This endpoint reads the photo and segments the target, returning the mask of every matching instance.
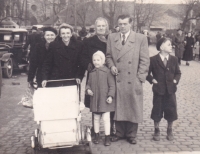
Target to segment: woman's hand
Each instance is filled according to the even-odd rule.
[[[87,91],[88,95],[93,96],[94,95],[92,91],[89,89]]]
[[[177,82],[174,78],[173,82],[176,84]]]
[[[113,97],[109,96],[106,101],[109,105],[110,104],[112,103],[112,98]]]
[[[76,78],[76,80],[77,84],[81,84],[81,80],[78,78]]]
[[[48,80],[43,80],[42,82],[42,86],[43,88],[46,87],[47,81]]]

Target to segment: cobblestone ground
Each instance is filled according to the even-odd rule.
[[[112,145],[106,148],[103,144],[104,136],[102,132],[102,138],[100,144],[94,146],[94,150],[95,154],[180,154],[200,154],[200,107],[200,62],[195,61],[191,61],[190,66],[186,66],[184,61],[180,67],[182,72],[182,76],[178,86],[178,90],[176,94],[177,98],[178,110],[179,119],[174,124],[174,134],[175,140],[170,142],[166,138],[166,128],[167,122],[163,119],[160,124],[161,132],[161,140],[157,142],[152,141],[152,135],[154,130],[153,126],[153,122],[150,118],[150,116],[152,105],[152,94],[151,85],[146,82],[143,87],[144,89],[144,121],[139,126],[136,145],[131,145],[125,140],[121,140],[112,144]],[[3,79],[2,96],[0,100],[0,154],[31,154],[32,152],[30,137],[34,135],[34,131],[37,127],[36,123],[33,120],[33,110],[25,108],[17,104],[25,92],[25,88],[27,87],[26,79],[26,75],[22,75],[18,73],[13,79]],[[42,149],[38,154],[85,154],[85,146],[77,146],[71,148],[55,150]],[[91,114],[88,109],[84,109],[82,116],[82,121],[84,125],[91,125]],[[151,56],[157,53],[154,47],[150,47],[150,54]],[[20,85],[12,85],[13,80],[14,81],[20,82]],[[101,124],[101,130],[103,130],[103,126]]]

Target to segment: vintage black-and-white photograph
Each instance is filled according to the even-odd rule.
[[[0,154],[200,154],[200,13],[200,0],[0,0]]]

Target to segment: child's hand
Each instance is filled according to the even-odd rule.
[[[157,80],[154,79],[152,80],[153,84],[157,84],[158,83]]]
[[[87,89],[88,95],[93,96],[94,95],[92,91],[89,89],[88,90]]]
[[[109,96],[106,101],[109,105],[110,104],[112,103],[112,98],[113,97]]]
[[[177,82],[174,78],[173,82],[176,84]]]

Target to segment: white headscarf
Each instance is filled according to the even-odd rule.
[[[105,63],[105,56],[103,52],[99,50],[93,54],[93,57],[97,55],[101,57],[102,63],[103,66]]]

